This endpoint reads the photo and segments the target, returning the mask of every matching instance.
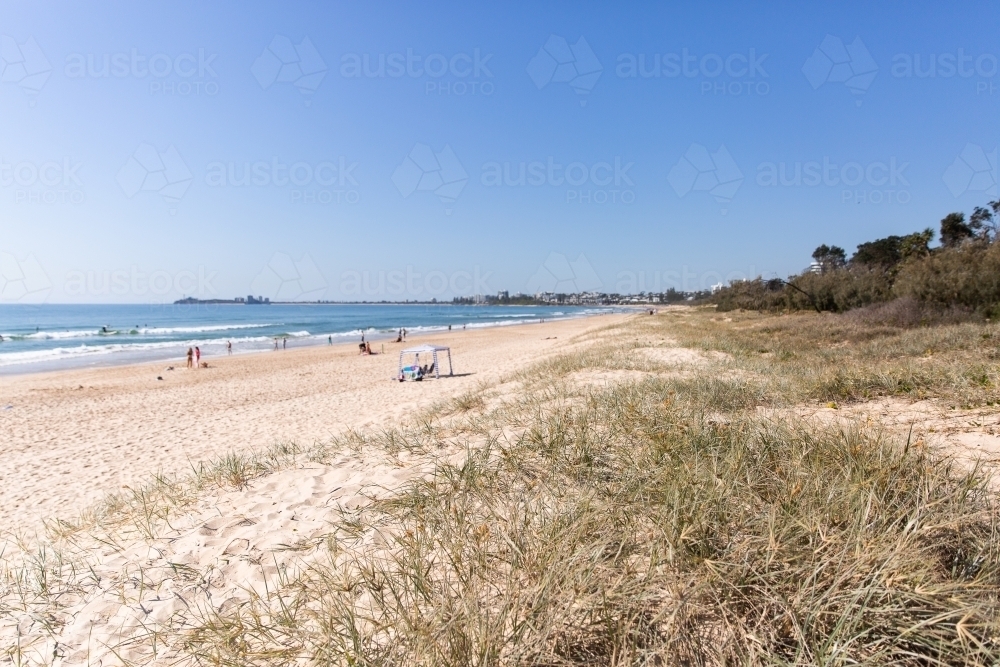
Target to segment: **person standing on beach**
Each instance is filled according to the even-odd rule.
[[[275,338],[274,341],[274,349],[276,352],[279,348],[278,347],[278,338]]]
[[[200,347],[196,346],[195,349],[195,359],[196,367],[200,367],[200,358],[201,356]]]
[[[329,336],[328,337],[328,344],[332,346],[332,335],[331,335]]]
[[[232,346],[231,341],[227,341],[227,352],[230,357],[232,354]]]
[[[187,351],[186,360],[187,364],[187,368],[192,368],[193,364],[193,349],[189,347]]]
[[[287,349],[287,337],[284,337],[282,340],[282,349]]]

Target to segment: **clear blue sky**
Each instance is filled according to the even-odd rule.
[[[942,216],[996,199],[1000,95],[997,3],[723,3],[501,3],[308,2],[112,3],[33,1],[0,3],[0,114],[0,299],[59,302],[136,302],[248,294],[324,299],[449,298],[456,293],[575,286],[606,291],[702,287],[739,275],[785,275],[802,269],[820,242],[853,249],[860,241],[935,226]]]

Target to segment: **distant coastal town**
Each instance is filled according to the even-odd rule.
[[[672,289],[662,292],[641,292],[637,294],[602,293],[593,291],[574,293],[540,292],[534,294],[514,293],[504,290],[494,294],[480,294],[463,297],[455,297],[450,301],[433,298],[428,300],[337,301],[333,300],[295,301],[273,301],[267,297],[250,295],[231,299],[200,299],[188,297],[175,301],[174,305],[216,305],[220,304],[237,305],[328,305],[336,304],[422,305],[515,305],[519,306],[586,305],[641,305],[695,302],[708,298],[714,290],[688,292]]]

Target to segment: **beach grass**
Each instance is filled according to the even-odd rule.
[[[303,657],[324,664],[908,664],[993,664],[999,656],[997,615],[1000,579],[996,506],[983,469],[961,470],[945,458],[872,428],[820,429],[739,417],[716,423],[685,407],[670,387],[650,382],[594,393],[581,405],[549,414],[512,443],[479,448],[463,465],[440,467],[436,475],[368,508],[362,525],[331,540],[332,549],[282,590],[258,598],[235,614],[214,615],[186,637],[185,648],[211,664],[290,664]]]
[[[59,549],[96,533],[105,541],[152,539],[210,488],[243,489],[269,474],[308,461],[325,463],[341,452],[382,452],[391,459],[465,446],[466,455],[354,509],[330,509],[330,531],[302,547],[300,566],[281,572],[276,585],[247,591],[239,604],[200,608],[128,640],[165,664],[244,665],[799,665],[832,664],[992,665],[1000,662],[1000,524],[992,469],[870,420],[823,421],[797,418],[794,406],[860,402],[880,397],[932,400],[950,408],[987,408],[995,404],[1000,331],[988,322],[910,329],[867,324],[841,316],[772,316],[680,308],[591,334],[573,343],[572,349],[491,386],[482,385],[396,429],[349,434],[313,447],[282,445],[262,454],[232,456],[194,468],[188,477],[153,480],[147,487],[115,496],[74,523],[53,524],[51,541],[28,544],[6,571],[2,613],[50,614],[53,637],[59,633],[57,607],[71,582],[85,596],[87,570]],[[16,664],[31,662],[19,646],[7,651]]]

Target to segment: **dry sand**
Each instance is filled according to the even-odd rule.
[[[305,446],[345,431],[398,424],[401,419],[474,388],[481,382],[492,382],[550,354],[566,350],[576,336],[622,321],[628,315],[605,315],[579,319],[451,332],[407,340],[405,347],[429,341],[451,346],[456,376],[417,383],[394,381],[401,344],[385,343],[385,355],[360,356],[355,343],[208,359],[209,369],[187,370],[180,358],[168,372],[166,362],[0,378],[0,531],[37,528],[44,517],[73,517],[80,509],[125,486],[140,483],[154,473],[184,473],[194,462],[215,458],[231,450],[264,449],[277,442],[292,441]]]
[[[926,444],[938,447],[958,461],[970,466],[979,462],[994,465],[1000,464],[1000,414],[992,407],[966,409],[935,400],[908,400],[903,398],[891,397],[843,406],[828,403],[825,407],[813,406],[798,406],[791,412],[800,417],[821,422],[845,425],[856,423],[876,423],[885,428],[907,436],[914,444]],[[1000,479],[994,479],[994,487],[1000,486]]]

